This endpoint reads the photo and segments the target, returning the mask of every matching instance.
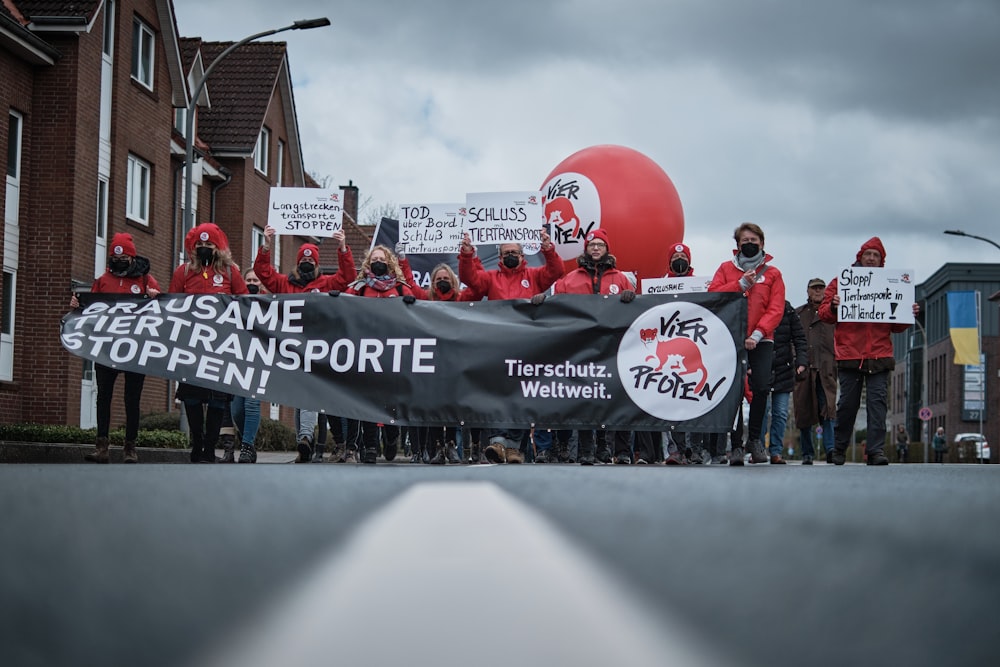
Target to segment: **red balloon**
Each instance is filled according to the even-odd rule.
[[[677,191],[668,175],[652,160],[638,151],[617,145],[600,145],[583,149],[566,158],[550,172],[541,188],[546,220],[550,225],[550,234],[560,255],[565,261],[567,271],[577,268],[576,258],[584,252],[586,234],[598,228],[605,230],[609,237],[609,251],[616,256],[619,270],[635,272],[638,277],[662,277],[667,273],[671,246],[684,240],[684,220],[682,207]]]

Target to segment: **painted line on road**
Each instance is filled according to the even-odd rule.
[[[490,482],[418,483],[366,520],[342,548],[335,551],[288,596],[250,626],[239,630],[202,664],[210,667],[331,664],[350,665],[463,665],[517,667],[539,665],[719,666],[724,663],[661,612],[652,612],[534,510]]]

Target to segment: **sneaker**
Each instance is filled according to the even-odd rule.
[[[444,447],[438,446],[434,455],[430,460],[429,463],[435,465],[444,465],[446,461]]]
[[[868,454],[867,461],[867,465],[872,466],[886,466],[890,464],[889,460],[885,455],[883,451],[876,451]]]
[[[591,466],[595,465],[595,455],[583,455],[579,457],[579,464],[585,466]]]
[[[350,464],[358,464],[359,462],[358,451],[355,449],[347,449],[344,458],[343,462]]]
[[[760,440],[755,439],[750,441],[748,444],[748,448],[751,454],[751,462],[752,464],[768,462],[769,457]]]
[[[826,463],[829,464],[834,464],[834,450],[828,450],[826,453]]]
[[[621,465],[629,465],[632,463],[631,458],[628,454],[622,453],[614,457],[614,464]]]
[[[828,453],[828,461],[835,465],[841,466],[845,464],[846,460],[846,452],[835,449]]]
[[[802,461],[802,465],[813,465],[813,458],[809,456],[805,456]]]
[[[779,455],[775,455],[770,457],[770,464],[786,465],[786,461]]]
[[[612,463],[612,453],[607,447],[603,447],[597,451],[596,459],[602,463],[607,464]]]
[[[315,447],[310,460],[314,463],[322,463],[324,459],[325,447],[325,443],[318,443]]]
[[[691,453],[691,457],[689,461],[690,463],[698,465],[706,465],[712,463],[712,458],[707,449],[703,447],[693,447]]]
[[[506,463],[506,449],[502,441],[496,441],[491,443],[483,450],[483,454],[488,462],[496,464],[502,463]]]
[[[251,443],[242,443],[239,456],[238,463],[256,463],[256,453],[254,445]]]
[[[420,453],[414,453],[410,458],[410,463],[413,464],[418,464],[423,462]]]
[[[375,449],[366,449],[362,456],[362,463],[367,464],[376,464],[378,455],[378,451]]]
[[[534,463],[538,464],[557,463],[557,456],[554,450],[550,449],[543,450],[540,450],[536,452]]]
[[[524,461],[523,453],[517,448],[505,448],[506,463],[511,464],[522,464]]]
[[[720,455],[716,456],[711,456],[711,465],[725,465],[729,463],[728,458],[724,455]]]
[[[648,465],[648,461],[641,457],[637,457],[635,461],[633,462],[637,465]]]
[[[733,447],[730,454],[729,459],[729,466],[744,466],[744,451],[742,447]]]
[[[306,437],[302,437],[298,442],[297,449],[298,447],[298,456],[295,462],[298,463],[310,463],[312,456],[312,449],[309,443],[309,439]]]
[[[664,461],[664,465],[672,466],[681,465],[685,465],[685,462],[681,456],[679,452],[673,451],[675,452],[669,452],[668,455]]]

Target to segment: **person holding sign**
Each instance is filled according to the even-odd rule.
[[[868,426],[866,447],[867,465],[888,465],[889,461],[884,452],[889,378],[895,364],[891,334],[907,330],[911,324],[879,322],[841,322],[837,316],[841,298],[838,289],[838,278],[827,284],[819,311],[821,320],[834,324],[834,338],[840,393],[836,416],[835,445],[832,458],[835,465],[843,465],[846,460],[846,451],[851,441],[863,388],[867,391],[866,401]],[[873,237],[862,245],[857,254],[854,266],[870,268],[884,267],[886,254],[884,246],[878,237]],[[915,303],[911,307],[915,317],[919,311],[919,304]]]
[[[410,286],[405,280],[397,258],[389,248],[383,245],[377,245],[369,251],[362,265],[358,279],[348,287],[347,294],[372,298],[390,298],[401,297],[405,303],[412,304],[417,300]],[[364,448],[361,457],[361,462],[367,464],[375,464],[378,456],[378,426],[375,422],[360,422],[362,444]],[[386,425],[384,429],[387,441],[397,440],[399,436],[399,427]],[[350,441],[346,455],[346,462],[357,462],[356,441]]]
[[[322,274],[320,270],[320,255],[318,246],[310,243],[303,243],[297,251],[296,266],[287,276],[275,272],[271,259],[271,252],[276,229],[269,225],[264,230],[265,243],[260,247],[254,262],[254,271],[266,289],[273,293],[287,293],[345,291],[357,278],[357,273],[352,252],[346,241],[343,230],[336,231],[331,238],[338,243],[338,271],[329,275]]]
[[[548,233],[543,229],[541,233],[541,250],[546,264],[541,267],[528,267],[525,262],[523,248],[520,243],[506,243],[499,246],[500,263],[497,270],[487,271],[477,259],[476,250],[468,233],[463,234],[459,257],[459,279],[475,292],[490,300],[514,299],[521,298],[528,299],[550,288],[564,273],[564,264],[557,252]],[[499,429],[491,431],[489,445],[483,450],[487,459],[495,463],[523,463],[523,455],[520,450],[520,444],[524,434],[522,429]]]
[[[751,451],[751,463],[764,463],[769,460],[761,439],[768,398],[770,394],[774,331],[783,317],[785,306],[785,286],[780,271],[770,263],[773,258],[764,251],[764,233],[757,224],[746,222],[735,229],[734,237],[737,246],[732,260],[723,263],[717,270],[709,287],[709,292],[728,291],[741,293],[748,299],[748,321],[744,346],[747,351],[751,396],[746,446]],[[744,451],[739,442],[733,442],[729,465],[743,466]]]
[[[185,248],[189,260],[174,271],[169,289],[170,293],[211,294],[248,294],[249,290],[231,255],[227,237],[215,223],[202,223],[189,231],[185,239]],[[189,426],[192,446],[191,462],[215,463],[215,448],[218,441],[225,413],[229,408],[229,395],[223,392],[180,382],[177,391],[177,398],[183,402]]]
[[[93,281],[91,293],[110,293],[155,298],[160,292],[160,286],[149,272],[150,264],[147,258],[138,255],[131,234],[119,232],[111,238],[106,272]],[[97,463],[109,463],[109,433],[111,417],[111,406],[115,382],[120,371],[100,364],[94,364],[97,387],[97,434],[94,451],[85,455],[85,460]],[[137,437],[140,414],[140,401],[145,376],[139,373],[124,371],[124,397],[126,420],[123,463],[138,463],[138,458],[135,442]],[[75,293],[70,299],[70,307],[77,308],[80,304]]]

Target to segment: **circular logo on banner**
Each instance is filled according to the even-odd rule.
[[[572,172],[563,172],[552,178],[542,186],[545,221],[549,226],[549,233],[559,256],[565,261],[574,260],[584,252],[587,235],[600,227],[601,213],[600,195],[593,181],[583,174]]]
[[[617,357],[618,372],[625,390],[633,402],[644,411],[662,420],[676,422],[696,418],[709,412],[723,401],[736,379],[737,358],[732,336],[726,324],[709,310],[695,303],[677,302],[650,308],[634,321],[621,340]]]

